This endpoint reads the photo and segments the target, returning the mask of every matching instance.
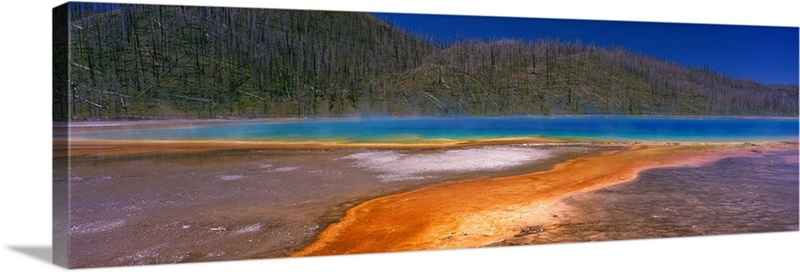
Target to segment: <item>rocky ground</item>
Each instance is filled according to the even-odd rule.
[[[70,220],[56,218],[54,225],[63,229],[54,233],[58,237],[69,236],[70,266],[89,267],[277,257],[286,256],[313,241],[317,234],[329,224],[339,219],[349,207],[372,198],[410,190],[437,183],[474,177],[507,176],[544,170],[562,161],[615,148],[577,145],[521,145],[433,149],[381,150],[360,148],[297,150],[220,150],[173,153],[156,152],[90,156],[58,157],[54,159],[55,169],[69,170],[69,175],[55,172],[54,177],[69,177],[53,181],[54,190],[59,196],[68,190]],[[57,199],[57,203],[66,204],[66,199]]]
[[[787,231],[798,231],[798,153],[796,149],[765,154],[761,157],[749,157],[727,158],[707,166],[654,169],[645,171],[635,181],[564,197],[556,205],[559,212],[551,214],[549,220],[522,228],[516,235],[492,246],[542,244],[568,242],[598,241],[747,233]]]

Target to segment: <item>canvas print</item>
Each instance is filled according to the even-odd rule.
[[[798,28],[785,27],[682,24],[190,6],[70,2],[53,9],[53,261],[59,265],[76,268],[527,245],[765,232],[798,231]]]

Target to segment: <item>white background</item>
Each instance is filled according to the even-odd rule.
[[[800,232],[781,233],[609,242],[551,245],[470,250],[437,251],[334,257],[300,258],[114,268],[105,268],[100,271],[317,271],[321,270],[378,271],[440,270],[477,271],[561,269],[593,269],[628,271],[648,270],[665,271],[683,270],[754,271],[797,270],[797,254],[800,250]],[[3,55],[0,59],[0,109],[3,122],[0,156],[2,213],[0,219],[0,271],[34,270],[49,271],[62,269],[49,263],[48,251],[51,246],[51,118],[51,9],[63,2],[56,1],[18,1],[0,7],[0,51]],[[478,1],[424,0],[346,1],[297,0],[287,1],[188,1],[144,1],[144,3],[165,4],[222,5],[227,6],[456,14],[516,16],[526,17],[622,20],[789,26],[798,27],[800,20],[795,5],[786,0],[736,1],[623,1],[557,0],[521,5],[515,1],[503,0]]]

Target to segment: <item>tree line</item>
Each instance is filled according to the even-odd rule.
[[[68,68],[67,77],[54,75],[54,118],[77,120],[179,118],[327,117],[360,115],[421,116],[550,114],[718,115],[742,115],[797,116],[798,86],[774,86],[730,77],[710,70],[683,66],[618,48],[601,48],[576,41],[536,40],[457,41],[446,46],[436,43],[433,38],[410,35],[367,13],[125,4],[69,3],[64,26],[54,26],[54,66]],[[56,39],[56,28],[65,31],[66,39]]]

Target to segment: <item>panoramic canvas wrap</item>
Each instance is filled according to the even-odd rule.
[[[53,262],[73,268],[466,248],[785,231],[798,231],[798,28],[789,28],[346,12],[72,2],[53,8]]]

